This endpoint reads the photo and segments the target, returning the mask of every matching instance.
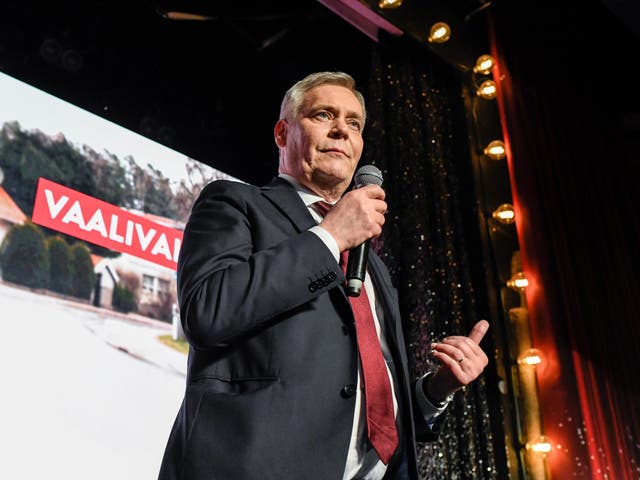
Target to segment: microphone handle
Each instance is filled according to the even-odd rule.
[[[349,253],[346,272],[347,282],[347,293],[349,296],[356,297],[360,295],[365,277],[366,269],[366,264],[368,256],[369,246],[369,239],[357,247],[351,249]]]

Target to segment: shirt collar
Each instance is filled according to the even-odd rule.
[[[307,207],[318,201],[325,201],[323,197],[319,196],[308,189],[299,183],[295,178],[288,174],[284,173],[279,173],[278,176],[288,182],[292,185]]]

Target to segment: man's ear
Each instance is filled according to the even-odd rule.
[[[274,137],[276,145],[281,148],[285,146],[286,144],[287,133],[287,129],[288,125],[286,119],[281,119],[275,124],[274,131]]]

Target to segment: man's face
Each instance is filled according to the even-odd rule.
[[[363,110],[356,96],[346,87],[328,84],[314,87],[305,94],[298,113],[292,120],[279,120],[275,130],[276,142],[281,149],[280,172],[289,174],[302,184],[316,192],[327,189],[343,192],[348,187],[362,153],[363,145],[362,133],[363,121]]]

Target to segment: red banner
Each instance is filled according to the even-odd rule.
[[[39,178],[34,205],[32,221],[43,226],[116,251],[130,254],[175,270],[177,266],[177,260],[183,236],[182,231],[158,223],[108,203],[43,178]]]

